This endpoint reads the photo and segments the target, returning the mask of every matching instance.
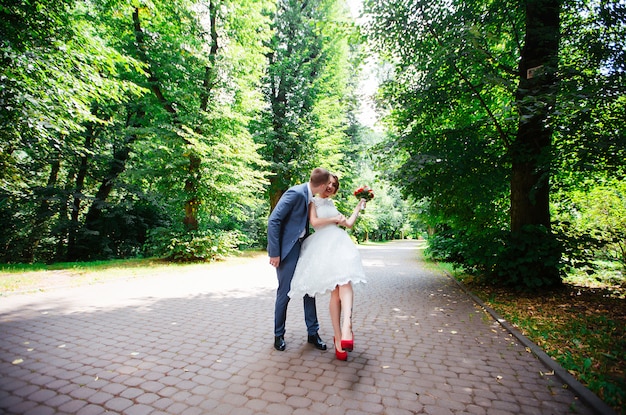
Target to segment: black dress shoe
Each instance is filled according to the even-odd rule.
[[[275,336],[274,345],[275,350],[284,351],[286,347],[284,339],[284,336]]]
[[[327,346],[326,345],[322,340],[318,333],[314,334],[316,335],[309,335],[308,338],[308,343],[310,343],[314,345],[317,349],[322,350],[327,350]]]

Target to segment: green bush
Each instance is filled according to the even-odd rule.
[[[245,236],[236,230],[230,231],[202,231],[174,232],[165,228],[157,228],[149,232],[148,240],[145,246],[145,251],[146,255],[160,257],[171,261],[180,262],[203,261],[210,261],[222,258],[235,252],[241,244],[245,244]]]
[[[459,237],[452,231],[443,231],[428,237],[428,246],[425,253],[428,257],[436,261],[449,262],[458,267],[464,266],[464,249],[463,238]]]
[[[561,243],[543,227],[528,227],[517,233],[496,230],[490,231],[484,229],[481,233],[455,232],[450,230],[438,233],[428,239],[429,245],[426,251],[427,255],[433,259],[452,263],[456,267],[476,276],[491,284],[502,285],[525,289],[555,286],[561,284],[561,275],[555,275],[553,269],[561,269]]]
[[[557,238],[544,227],[540,226],[528,226],[517,232],[509,233],[506,243],[498,253],[496,260],[496,265],[493,269],[492,275],[499,283],[509,286],[520,287],[531,289],[542,287],[551,287],[561,285],[563,275],[559,273],[563,266],[561,260],[562,252],[561,245]]]
[[[621,263],[623,268],[626,269],[626,182],[615,180],[604,185],[600,185],[589,189],[569,191],[568,197],[555,205],[556,215],[555,220],[568,243],[573,248],[579,248],[569,256],[574,260],[584,255],[585,260],[591,259],[614,261]]]

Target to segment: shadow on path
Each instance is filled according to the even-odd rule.
[[[393,243],[360,247],[369,283],[356,290],[354,315],[355,347],[347,362],[336,361],[332,347],[324,353],[307,344],[301,301],[293,301],[289,308],[285,352],[274,351],[272,344],[275,275],[266,258],[252,259],[244,264],[216,269],[203,275],[175,275],[118,282],[0,299],[0,412],[11,414],[261,414],[567,414],[573,409],[579,414],[594,413],[578,401],[532,354],[479,307],[459,286],[447,276],[424,270],[416,257],[417,241],[399,241]],[[332,330],[328,314],[328,294],[317,298],[322,337],[332,345]]]

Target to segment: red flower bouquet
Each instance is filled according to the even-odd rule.
[[[362,186],[355,190],[354,193],[357,199],[365,199],[367,203],[368,200],[369,201],[374,198],[374,194],[372,189],[371,189],[367,186]]]

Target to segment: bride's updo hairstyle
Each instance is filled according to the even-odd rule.
[[[335,191],[334,194],[338,194],[337,193],[340,187],[340,182],[338,176],[332,173],[330,173],[330,176],[334,178],[336,181]]]

